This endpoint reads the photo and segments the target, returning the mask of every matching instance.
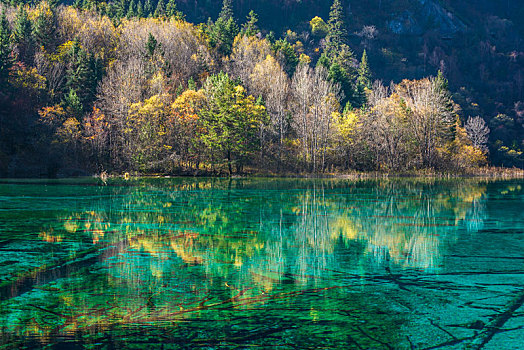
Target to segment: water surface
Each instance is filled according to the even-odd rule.
[[[272,179],[152,179],[112,180],[105,184],[95,179],[0,181],[0,348],[97,349],[177,349],[181,348],[226,349],[277,348],[288,349],[424,349],[447,348],[524,349],[524,180],[492,181],[473,179],[310,180]]]

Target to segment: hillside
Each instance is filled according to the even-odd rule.
[[[85,173],[135,171],[179,174],[241,172],[246,168],[275,172],[314,172],[360,170],[403,171],[431,169],[441,171],[463,171],[485,164],[524,167],[524,68],[522,6],[519,2],[409,0],[331,1],[245,1],[121,0],[111,2],[76,0],[72,4],[45,0],[30,4],[3,0],[0,28],[0,174],[7,176],[50,176]]]

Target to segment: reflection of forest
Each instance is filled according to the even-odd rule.
[[[209,180],[184,181],[174,184],[144,180],[143,186],[118,188],[108,197],[103,197],[89,210],[62,218],[63,230],[51,229],[42,231],[41,238],[51,242],[60,242],[64,235],[80,234],[96,244],[119,245],[122,253],[136,251],[158,258],[152,260],[151,273],[161,279],[164,264],[172,264],[171,257],[173,252],[186,264],[203,266],[206,272],[226,277],[238,269],[250,283],[257,269],[275,273],[260,279],[269,289],[273,282],[291,274],[301,276],[318,274],[329,266],[333,267],[339,257],[333,252],[337,249],[352,249],[351,255],[345,255],[354,267],[359,267],[358,260],[365,256],[382,265],[385,261],[403,268],[436,268],[442,248],[454,240],[458,228],[463,228],[469,232],[482,228],[484,216],[484,195],[487,183],[477,180],[462,181],[412,180],[368,180],[357,183],[338,180],[311,181],[261,180]],[[120,272],[133,274],[133,266],[127,266],[129,272]],[[349,261],[339,261],[346,266]]]
[[[88,207],[59,218],[59,224],[42,228],[41,240],[59,243],[65,240],[89,241],[99,248],[98,263],[41,290],[57,292],[47,305],[31,308],[25,316],[18,315],[11,327],[26,325],[26,333],[50,334],[54,332],[73,332],[85,328],[93,332],[103,330],[112,325],[182,322],[188,318],[212,316],[230,309],[250,310],[253,306],[296,299],[314,308],[314,300],[302,299],[306,295],[342,287],[349,277],[369,275],[386,269],[437,269],[447,245],[453,244],[459,231],[474,232],[483,226],[485,193],[489,183],[477,180],[368,180],[357,182],[338,180],[266,180],[246,179],[230,180],[211,179],[207,180],[137,180],[133,187],[107,186]]]

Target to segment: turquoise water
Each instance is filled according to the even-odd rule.
[[[492,181],[475,179],[318,180],[264,179],[153,179],[111,180],[105,184],[95,179],[43,181],[33,180],[0,180],[0,349],[23,348],[73,349],[249,349],[254,348],[309,349],[423,349],[447,348],[524,349],[524,180]]]

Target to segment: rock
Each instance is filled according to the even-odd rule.
[[[405,10],[399,15],[387,22],[387,26],[392,33],[403,35],[422,35],[425,31],[435,30],[444,38],[451,38],[458,33],[466,30],[466,25],[434,0],[417,0],[416,6],[411,7],[414,9]]]

